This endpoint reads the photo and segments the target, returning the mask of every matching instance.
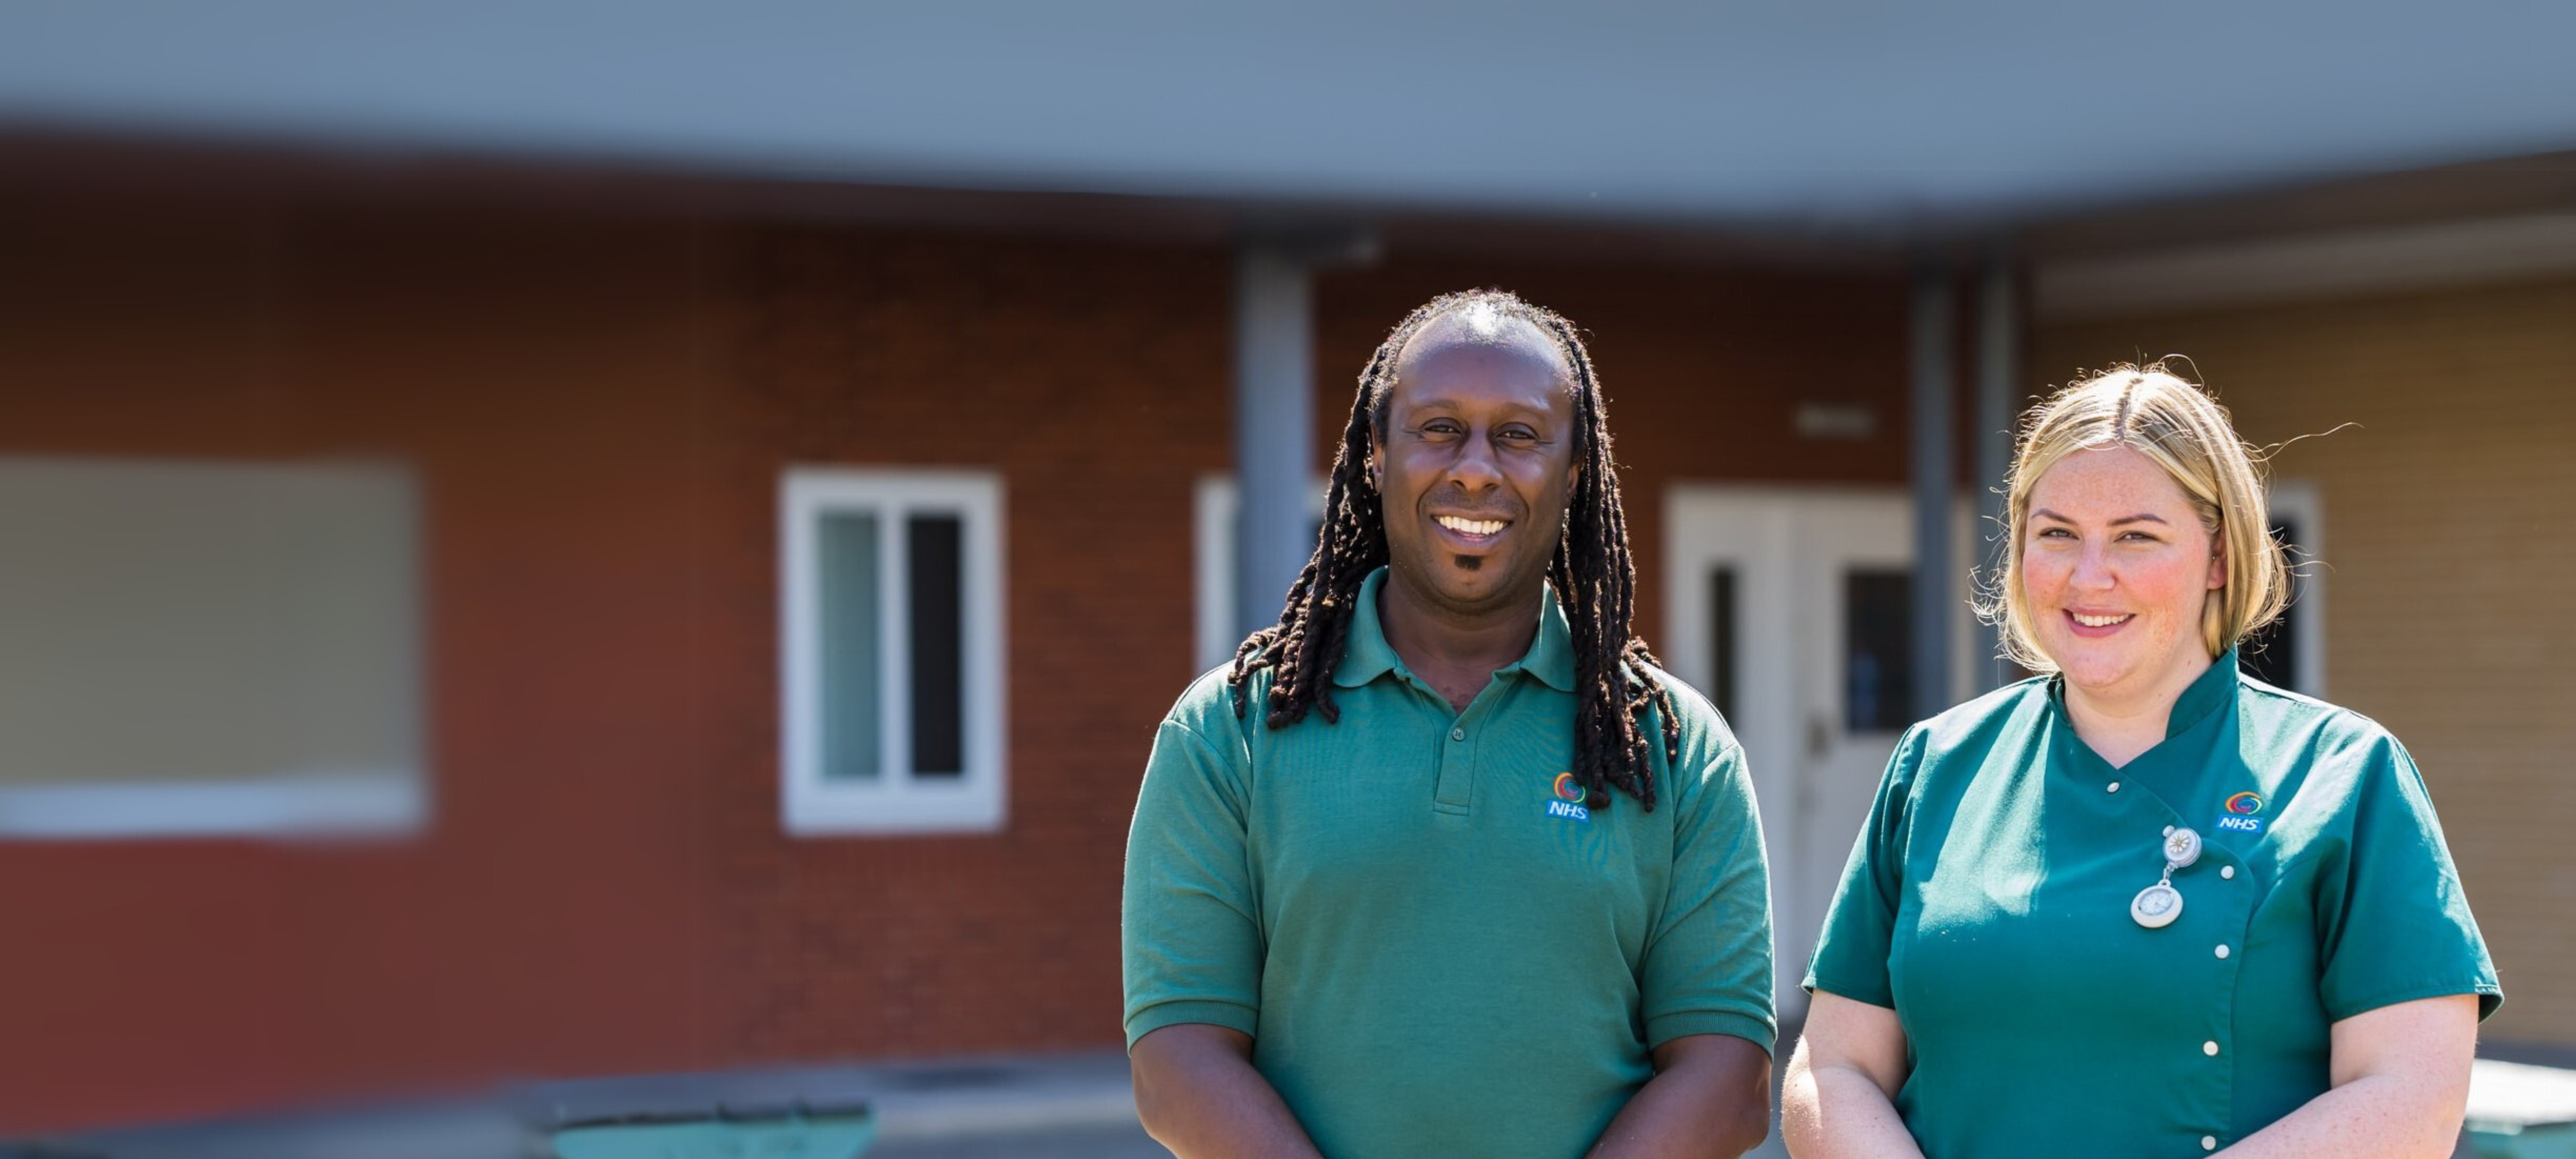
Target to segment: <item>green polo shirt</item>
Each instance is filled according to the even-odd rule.
[[[2058,1154],[2169,1159],[2231,1145],[2329,1089],[2329,1026],[2370,1009],[2421,998],[2476,993],[2489,1014],[2502,995],[2419,774],[2405,750],[2375,721],[2244,677],[2231,650],[2179,697],[2162,744],[2115,770],[2075,735],[2056,680],[2025,680],[1914,727],[1898,746],[1830,912],[1807,987],[1895,1010],[1907,1036],[1913,1068],[1894,1102],[1928,1159]],[[2130,900],[2162,875],[2164,827],[2189,826],[2205,839],[2199,861],[2171,875],[2185,905],[2173,924],[2149,930],[2131,918]]]
[[[1573,754],[1574,665],[1567,622],[1551,593],[1528,655],[1497,673],[1462,714],[1406,670],[1379,628],[1380,571],[1365,582],[1333,682],[1339,723],[1315,712],[1285,730],[1261,723],[1268,673],[1258,676],[1245,719],[1235,717],[1222,669],[1196,681],[1159,726],[1129,841],[1122,915],[1127,1041],[1176,1023],[1218,1024],[1253,1036],[1254,1061],[1325,1155],[1337,1159],[1439,1155],[1578,1159],[1652,1072],[1649,1049],[1684,1034],[1728,1034],[1770,1049],[1774,1034],[1767,879],[1755,802],[1739,747],[1705,699],[1666,676],[1682,716],[1679,767],[1653,757],[1662,800],[1651,814],[1623,794],[1596,811],[1558,791]]]

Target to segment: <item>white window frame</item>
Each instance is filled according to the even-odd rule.
[[[2294,662],[2302,679],[2293,692],[2320,699],[2327,695],[2326,675],[2328,558],[2326,546],[2325,511],[2320,489],[2314,481],[2305,479],[2274,479],[2267,490],[2268,513],[2274,518],[2286,518],[2296,526],[2300,537],[2290,563],[2299,570],[2295,596],[2283,616],[2297,619],[2298,631]]]
[[[997,473],[977,471],[794,467],[783,473],[780,493],[781,819],[786,832],[798,836],[999,831],[1006,821],[1007,785],[1003,662],[1003,487]],[[816,530],[823,515],[849,512],[872,513],[885,533],[878,556],[881,603],[881,775],[869,783],[828,779],[821,768],[820,601]],[[909,771],[911,730],[908,562],[904,535],[892,533],[912,514],[952,514],[960,519],[962,775],[918,778]]]
[[[1229,662],[1245,636],[1234,625],[1232,601],[1238,559],[1236,550],[1241,508],[1237,477],[1212,474],[1197,479],[1193,496],[1195,604],[1193,676]],[[1318,474],[1309,492],[1309,516],[1321,521],[1330,479]]]
[[[416,767],[282,775],[234,781],[147,781],[107,784],[22,785],[0,790],[0,837],[24,841],[175,840],[236,837],[296,841],[324,839],[380,839],[416,836],[428,826],[431,810],[430,796]]]

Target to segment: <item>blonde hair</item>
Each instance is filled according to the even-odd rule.
[[[2226,409],[2196,385],[2173,374],[2162,360],[2143,366],[2122,364],[2066,387],[2030,412],[2007,480],[2005,544],[1999,575],[1990,573],[1977,602],[1978,615],[2000,628],[2005,657],[2032,672],[2051,673],[2057,664],[2042,652],[2020,587],[2032,489],[2039,479],[2070,453],[2093,448],[2127,445],[2161,467],[2185,495],[2225,560],[2225,583],[2204,603],[2201,639],[2213,659],[2281,615],[2289,598],[2288,568],[2280,545],[2272,538],[2258,455],[2234,431]]]

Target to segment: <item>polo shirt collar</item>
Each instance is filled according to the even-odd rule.
[[[1387,577],[1388,569],[1382,565],[1366,577],[1356,600],[1343,655],[1333,675],[1336,686],[1358,688],[1387,673],[1404,671],[1400,658],[1385,638],[1379,611],[1379,595]],[[1550,687],[1566,692],[1574,691],[1574,668],[1570,627],[1553,586],[1545,586],[1537,634],[1523,659],[1498,671],[1497,675],[1525,672]]]

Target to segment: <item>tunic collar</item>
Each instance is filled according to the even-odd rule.
[[[2169,716],[2166,734],[2168,739],[2186,732],[2219,708],[2232,702],[2240,672],[2237,650],[2231,646],[2213,661],[2208,670],[2199,676],[2180,694]]]
[[[1356,599],[1343,656],[1333,675],[1335,685],[1357,688],[1387,673],[1408,671],[1384,636],[1379,610],[1379,595],[1389,572],[1383,565],[1366,577]],[[1524,672],[1552,688],[1566,692],[1575,690],[1570,626],[1552,586],[1544,586],[1537,633],[1524,658],[1497,671],[1498,676]]]
[[[2237,648],[2231,646],[2211,663],[2209,668],[2182,691],[2169,713],[2165,737],[2169,740],[2190,730],[2223,705],[2231,703],[2238,683],[2239,667]],[[2060,673],[2049,681],[2050,698],[2061,716],[2065,713],[2065,679]]]

